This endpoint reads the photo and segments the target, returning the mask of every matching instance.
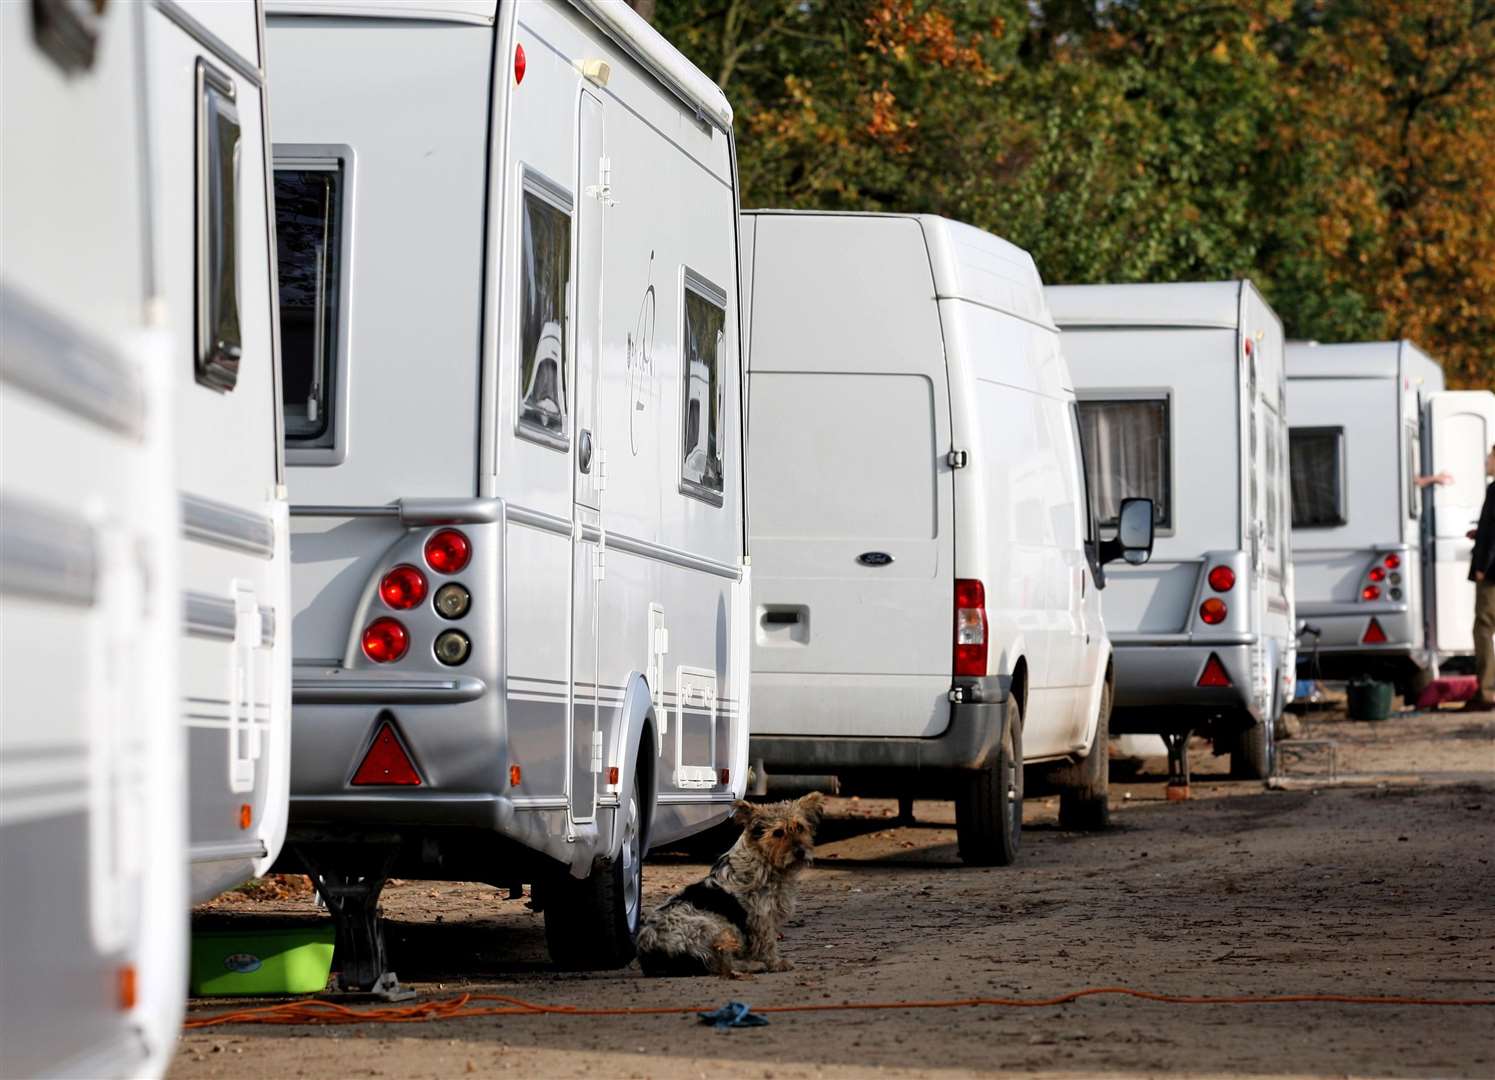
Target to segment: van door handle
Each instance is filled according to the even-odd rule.
[[[585,474],[590,472],[593,453],[593,442],[591,433],[588,429],[584,429],[579,433],[578,446],[578,465],[580,472]]]

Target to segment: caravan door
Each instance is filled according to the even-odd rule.
[[[1432,472],[1449,472],[1454,478],[1451,484],[1430,488],[1432,511],[1424,557],[1428,562],[1426,598],[1429,605],[1430,650],[1443,655],[1472,653],[1473,584],[1467,579],[1473,543],[1465,534],[1477,524],[1487,485],[1484,464],[1495,437],[1495,395],[1488,391],[1451,391],[1430,395],[1427,406],[1427,421],[1431,437]]]
[[[604,572],[603,553],[605,540],[601,508],[605,463],[597,403],[601,342],[603,211],[610,198],[608,168],[604,154],[602,101],[588,91],[581,92],[578,109],[577,190],[578,199],[575,292],[572,321],[575,331],[575,416],[571,641],[571,676],[569,805],[573,823],[591,822],[595,813],[598,776],[601,766],[603,689],[598,683],[598,595]]]

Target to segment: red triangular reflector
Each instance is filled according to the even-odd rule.
[[[385,721],[381,726],[352,780],[352,785],[394,785],[419,786],[422,781],[411,760],[389,723]]]
[[[1388,639],[1384,631],[1376,618],[1372,617],[1362,639],[1362,643],[1367,644],[1385,643]]]
[[[1227,672],[1218,656],[1212,652],[1209,656],[1197,683],[1198,687],[1230,687],[1232,683]]]

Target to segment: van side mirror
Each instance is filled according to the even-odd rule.
[[[1150,560],[1154,539],[1154,501],[1146,498],[1127,498],[1122,501],[1118,516],[1118,528],[1116,537],[1102,542],[1100,550],[1101,563],[1106,563],[1121,559],[1132,565],[1142,565]]]

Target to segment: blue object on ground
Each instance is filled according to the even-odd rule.
[[[1295,699],[1305,701],[1311,699],[1315,688],[1315,684],[1313,680],[1306,680],[1300,679],[1296,680],[1295,693]]]
[[[713,1025],[718,1030],[726,1030],[732,1028],[762,1026],[770,1023],[766,1018],[751,1012],[749,1004],[738,1002],[730,1002],[716,1010],[697,1013],[701,1022]]]

